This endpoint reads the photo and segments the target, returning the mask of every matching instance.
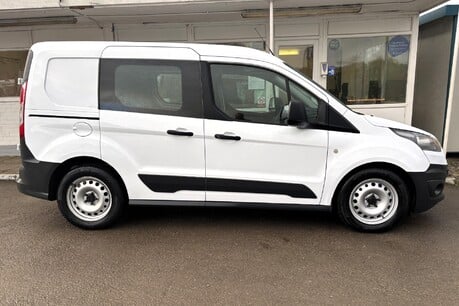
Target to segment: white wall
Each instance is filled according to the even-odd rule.
[[[19,101],[12,101],[10,102],[0,102],[0,145],[13,145],[18,143],[18,134],[19,112]]]

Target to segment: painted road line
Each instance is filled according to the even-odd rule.
[[[16,174],[0,174],[0,180],[15,181],[18,177],[20,175]]]

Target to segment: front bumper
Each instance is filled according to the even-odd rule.
[[[413,211],[418,213],[423,212],[428,210],[444,199],[444,195],[443,191],[448,171],[447,165],[436,165],[432,164],[425,172],[412,172],[408,173],[414,185],[415,195]]]

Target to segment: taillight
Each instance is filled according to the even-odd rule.
[[[24,82],[21,87],[20,94],[20,98],[19,103],[20,101],[19,126],[19,134],[20,138],[23,138],[24,136],[24,124],[25,106],[26,96],[27,86],[27,82]]]

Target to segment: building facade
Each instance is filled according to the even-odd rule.
[[[84,0],[2,1],[0,5],[0,145],[13,145],[17,143],[18,98],[19,88],[16,79],[21,76],[28,50],[33,43],[44,41],[89,40],[191,42],[233,44],[271,51],[289,64],[332,92],[337,97],[357,111],[387,118],[410,124],[412,120],[419,19],[419,13],[445,1],[413,0],[389,2],[371,0],[358,2],[329,0],[316,1],[280,0],[273,1],[259,0],[218,1],[182,0],[110,0],[93,2]]]

